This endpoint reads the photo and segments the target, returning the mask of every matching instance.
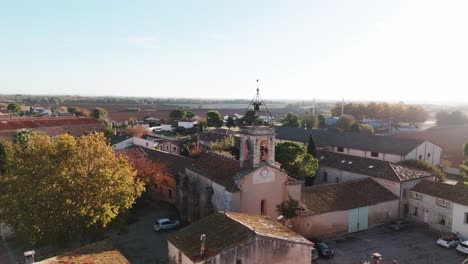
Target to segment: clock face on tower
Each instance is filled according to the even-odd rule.
[[[261,168],[253,173],[253,183],[256,184],[272,182],[275,180],[275,173],[267,168]]]

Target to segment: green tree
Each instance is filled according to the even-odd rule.
[[[303,179],[306,177],[311,177],[315,175],[315,172],[318,166],[318,160],[314,158],[311,154],[308,154],[306,148],[298,143],[286,141],[287,142],[278,142],[275,147],[275,160],[280,163],[282,168],[292,177],[298,179]]]
[[[306,127],[308,129],[315,129],[317,128],[319,124],[319,120],[317,115],[314,115],[310,113],[306,113],[302,118],[302,127]]]
[[[28,142],[30,137],[35,133],[37,133],[31,130],[25,129],[19,129],[21,130],[17,130],[14,138],[14,142],[19,144],[23,146],[26,146]]]
[[[276,206],[276,207],[278,214],[283,216],[286,220],[291,219],[298,216],[300,211],[299,201],[289,198],[288,200],[284,201],[277,205]]]
[[[128,121],[128,125],[132,126],[136,125],[137,122],[135,118],[130,118]]]
[[[374,134],[374,130],[372,126],[367,124],[362,124],[360,125],[361,133],[369,135],[373,135]]]
[[[357,122],[355,122],[351,127],[350,131],[353,132],[355,132],[360,133],[361,131],[361,125]]]
[[[144,189],[143,183],[136,178],[136,173],[130,166],[125,158],[116,154],[106,141],[103,134],[99,133],[75,138],[67,134],[52,138],[43,134],[35,134],[31,135],[25,147],[17,143],[12,146],[6,166],[5,173],[0,179],[0,220],[12,227],[17,236],[34,244],[41,241],[46,242],[58,243],[71,239],[75,239],[87,234],[101,233],[117,215],[126,211],[132,206],[136,198],[140,196]]]
[[[211,110],[207,112],[207,122],[209,127],[214,127],[218,128],[222,126],[223,122],[223,119],[219,111],[215,110]]]
[[[309,142],[307,148],[307,153],[311,155],[315,158],[317,158],[317,149],[315,141],[311,133],[309,136]]]
[[[228,117],[226,124],[226,125],[228,128],[235,127],[235,123],[236,124],[234,119],[232,117]]]
[[[7,110],[17,113],[21,111],[21,105],[16,103],[10,103],[9,105],[8,103]]]
[[[341,129],[341,131],[346,132],[352,131],[351,130],[352,127],[356,122],[353,116],[349,115],[343,115],[337,120],[336,125],[337,127]]]
[[[106,117],[107,117],[108,113],[106,109],[99,107],[97,107],[93,110],[92,115],[93,117],[97,119],[102,119]]]
[[[173,120],[183,120],[185,119],[187,114],[186,111],[185,111],[181,109],[174,109],[176,110],[172,110],[169,115],[169,118]]]
[[[300,116],[296,114],[291,113],[287,113],[287,114],[283,120],[283,126],[290,127],[300,127],[302,121]]]
[[[196,113],[192,111],[186,111],[186,118],[189,119],[190,119],[196,116]]]
[[[468,141],[466,141],[463,146],[463,148],[465,159],[460,165],[460,171],[462,175],[464,178],[465,185],[468,185]]]

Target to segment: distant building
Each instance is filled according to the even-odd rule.
[[[399,139],[385,136],[367,135],[359,133],[343,132],[316,130],[305,130],[300,128],[284,127],[278,127],[276,130],[278,139],[301,142],[308,145],[309,137],[312,134],[318,147],[324,150],[349,155],[394,162],[394,163],[406,160],[423,160],[431,164],[436,166],[440,165],[441,155],[442,150],[440,146],[434,144],[428,141],[412,139]]]
[[[150,137],[133,137],[129,135],[123,134],[119,134],[121,135],[116,135],[111,137],[110,139],[110,143],[113,148],[117,150],[128,148],[134,146],[140,146],[145,148],[154,149],[159,147],[158,142],[153,139]]]
[[[168,248],[170,263],[187,264],[197,263],[228,264],[267,263],[274,264],[312,264],[311,251],[313,243],[286,227],[266,216],[227,212],[214,212],[214,213],[168,236]],[[205,242],[200,241],[203,234]]]
[[[339,118],[340,117],[329,117],[325,119],[325,125],[329,126],[333,126],[337,124],[336,123]]]
[[[189,119],[191,120],[178,121],[178,127],[183,127],[187,129],[192,128],[196,125],[197,125],[198,121],[193,119]]]

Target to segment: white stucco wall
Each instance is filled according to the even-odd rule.
[[[409,198],[409,205],[410,205],[408,217],[414,220],[428,224],[430,228],[434,229],[441,232],[447,232],[452,230],[453,203],[447,200],[447,206],[445,207],[440,206],[437,202],[438,198],[425,194],[419,194],[423,196],[419,199],[414,199],[414,191],[410,191],[409,194],[411,198]],[[444,225],[439,224],[437,216],[441,214],[446,216],[446,224]],[[418,206],[418,216],[414,216],[414,208]]]
[[[468,214],[468,206],[466,206],[454,203],[453,206],[452,230],[451,231],[460,233],[465,240],[468,240],[468,223],[465,223],[465,214]]]
[[[421,159],[426,161],[427,162],[436,166],[440,164],[441,155],[442,149],[438,146],[431,143],[432,142],[425,141],[415,149],[409,153],[405,156],[405,160],[419,160],[419,156],[421,156]],[[427,155],[429,154],[430,156]]]
[[[131,138],[129,138],[123,141],[113,145],[112,147],[117,150],[124,149],[133,145],[133,139]]]
[[[198,123],[195,121],[187,122],[189,121],[179,121],[178,124],[179,127],[183,127],[187,129],[190,128],[191,128]]]
[[[143,148],[155,149],[155,145],[156,147],[157,145],[158,144],[153,141],[149,140],[142,139],[144,138],[133,137],[133,144],[138,146],[145,147]]]
[[[386,161],[395,162],[393,163],[399,162],[403,160],[403,157],[399,155],[394,154],[384,153],[378,152],[378,156],[377,157],[373,157],[371,151],[361,150],[348,148],[344,148],[343,152],[338,151],[338,147],[334,147],[329,149],[329,151],[353,156],[364,157],[372,159],[382,160]]]

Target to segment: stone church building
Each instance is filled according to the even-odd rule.
[[[176,204],[183,220],[193,222],[207,216],[216,211],[230,211],[251,214],[266,215],[276,219],[278,215],[275,206],[290,198],[300,201],[301,189],[300,182],[288,176],[275,161],[275,128],[268,126],[249,126],[242,129],[240,136],[240,157],[238,161],[215,153],[208,153],[186,165],[184,169],[178,174]]]

